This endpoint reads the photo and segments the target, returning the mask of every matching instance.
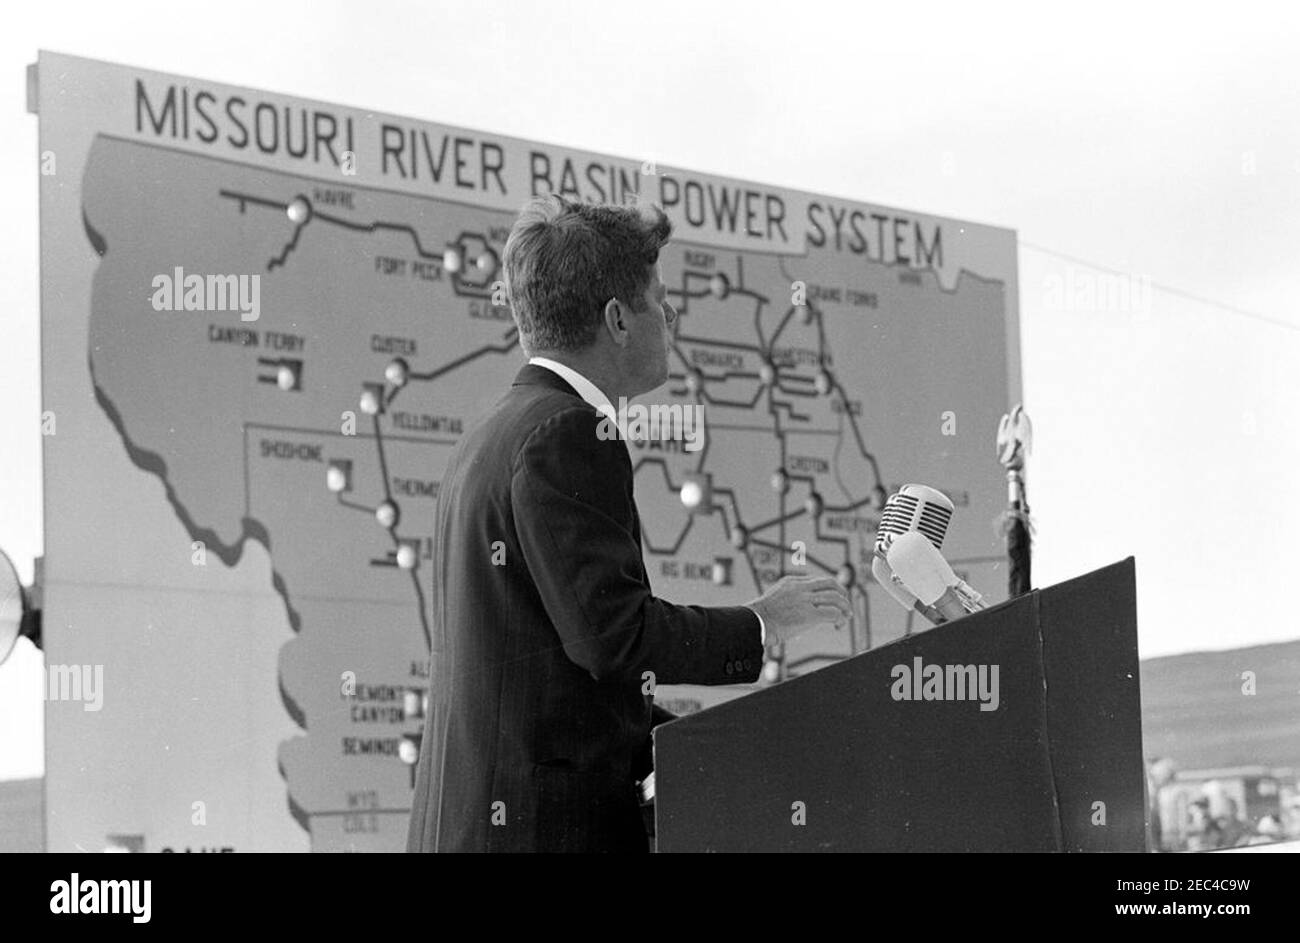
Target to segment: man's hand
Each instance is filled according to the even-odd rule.
[[[763,620],[769,643],[774,639],[784,642],[819,624],[846,625],[852,614],[851,602],[845,589],[833,577],[799,576],[787,576],[775,583],[759,598],[748,604]]]

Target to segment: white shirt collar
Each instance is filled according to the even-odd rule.
[[[534,356],[529,359],[528,364],[541,366],[554,372],[571,385],[581,398],[613,421],[617,421],[617,415],[611,402],[594,384],[579,372],[566,365],[547,358]]]

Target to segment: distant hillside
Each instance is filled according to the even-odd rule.
[[[1149,760],[1163,756],[1173,759],[1180,769],[1199,769],[1254,764],[1300,768],[1300,640],[1220,652],[1204,652],[1152,659],[1141,662],[1144,756]],[[1255,695],[1243,694],[1243,672],[1255,672]]]

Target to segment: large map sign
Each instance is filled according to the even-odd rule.
[[[523,360],[501,283],[501,253],[515,213],[531,195],[553,191],[591,202],[655,201],[671,215],[676,234],[661,263],[678,318],[669,382],[642,402],[704,407],[702,440],[630,440],[648,571],[657,594],[682,603],[748,602],[784,573],[832,573],[852,588],[857,613],[851,628],[815,630],[775,655],[767,684],[921,629],[871,580],[870,551],[883,497],[910,480],[941,488],[958,507],[944,552],[967,580],[997,602],[1007,581],[995,522],[1006,496],[993,442],[999,416],[1020,398],[1015,240],[1010,231],[138,69],[43,53],[30,78],[40,125],[47,656],[64,678],[95,682],[95,702],[67,686],[47,703],[47,836],[51,850],[396,850],[403,846],[428,677],[432,530],[441,474],[460,435],[504,391]],[[659,699],[678,712],[701,709],[749,688],[660,688]]]

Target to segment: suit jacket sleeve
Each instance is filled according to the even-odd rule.
[[[679,606],[657,598],[650,591],[634,526],[631,462],[624,441],[597,437],[598,414],[588,406],[576,406],[549,417],[531,433],[516,457],[512,480],[512,512],[525,563],[567,656],[597,679],[641,678],[646,671],[653,672],[655,684],[725,684],[757,680],[763,655],[758,617],[747,607]]]

